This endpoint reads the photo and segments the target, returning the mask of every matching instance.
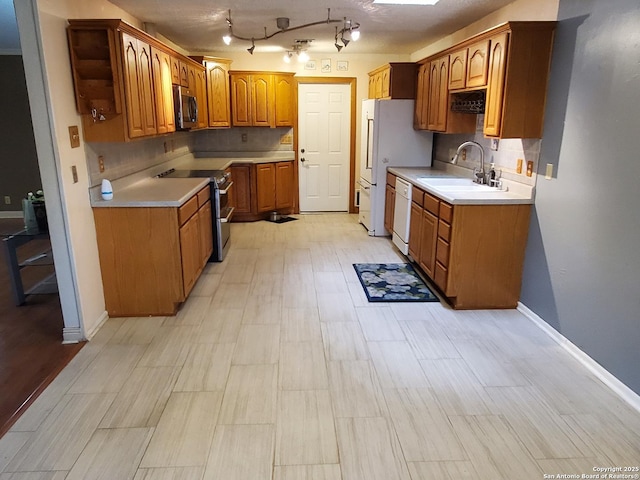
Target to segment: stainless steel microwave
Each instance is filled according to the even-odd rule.
[[[173,88],[174,104],[174,108],[176,123],[176,129],[181,130],[187,130],[197,126],[198,110],[197,99],[194,92],[183,86],[174,85]]]

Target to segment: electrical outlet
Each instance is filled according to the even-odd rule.
[[[293,138],[291,134],[285,134],[280,136],[280,144],[292,144],[293,142]]]
[[[102,173],[105,171],[104,160],[104,158],[101,154],[98,158],[99,172]]]
[[[249,140],[248,139],[247,133],[242,133],[241,136],[241,140],[244,144],[245,143]]]
[[[519,158],[520,159],[517,159],[516,173],[518,174],[522,174],[523,164],[523,159]]]
[[[494,151],[497,151],[499,147],[499,139],[494,138],[492,139],[491,140],[490,149]]]
[[[534,162],[532,161],[527,161],[527,166],[526,175],[527,177],[531,177],[533,172],[533,166]]]
[[[465,147],[464,149],[462,149],[460,157],[463,161],[466,161],[467,155],[467,151]]]
[[[5,205],[10,205],[11,203],[11,197],[9,196],[4,196],[4,201]]]
[[[76,165],[72,165],[71,169],[72,173],[73,184],[78,183],[78,175]]]

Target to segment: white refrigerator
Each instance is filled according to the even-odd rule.
[[[432,163],[432,147],[433,137],[431,132],[413,130],[414,100],[371,100],[363,100],[362,111],[359,190],[360,188],[359,221],[371,236],[384,236],[388,235],[384,228],[386,172],[388,167],[429,167]]]

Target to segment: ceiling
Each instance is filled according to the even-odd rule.
[[[344,17],[360,24],[361,36],[359,42],[351,42],[343,53],[411,53],[446,35],[452,33],[513,1],[509,0],[442,0],[434,6],[410,6],[374,5],[372,0],[344,0],[328,3],[309,0],[112,0],[110,1],[144,22],[155,24],[157,31],[191,53],[221,53],[225,51],[247,49],[252,43],[234,40],[230,46],[223,44],[222,37],[228,30],[226,20],[230,8],[235,34],[245,37],[263,37],[266,29],[268,35],[276,31],[276,17],[289,17],[290,28],[303,24],[327,19],[327,8],[331,8],[331,18],[342,20]],[[335,25],[342,27],[342,22],[329,25],[325,24],[296,31],[280,33],[268,40],[257,41],[255,52],[280,51],[291,48],[296,39],[314,39],[308,51],[315,52],[337,52],[334,45]]]
[[[245,37],[263,37],[264,33],[271,34],[277,31],[276,17],[289,17],[291,28],[302,24],[326,20],[328,16],[327,8],[331,9],[331,18],[341,20],[345,17],[360,24],[361,36],[359,42],[351,42],[343,53],[384,53],[409,54],[467,25],[512,2],[514,0],[442,0],[434,6],[373,5],[373,0],[342,0],[337,3],[320,3],[316,0],[112,0],[111,2],[146,23],[154,24],[158,32],[191,53],[206,53],[221,54],[225,51],[240,51],[250,47],[252,43],[234,40],[230,46],[223,44],[222,37],[228,30],[226,20],[230,8],[235,34]],[[281,51],[289,49],[296,39],[312,39],[309,52],[335,52],[335,26],[343,27],[341,22],[280,33],[268,40],[256,41],[256,52]],[[0,52],[20,49],[12,0],[0,0]]]

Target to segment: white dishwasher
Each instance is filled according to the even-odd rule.
[[[394,216],[393,231],[392,240],[394,244],[403,254],[408,255],[409,229],[410,224],[411,196],[411,184],[403,179],[396,177],[395,191],[396,193],[395,197]]]

